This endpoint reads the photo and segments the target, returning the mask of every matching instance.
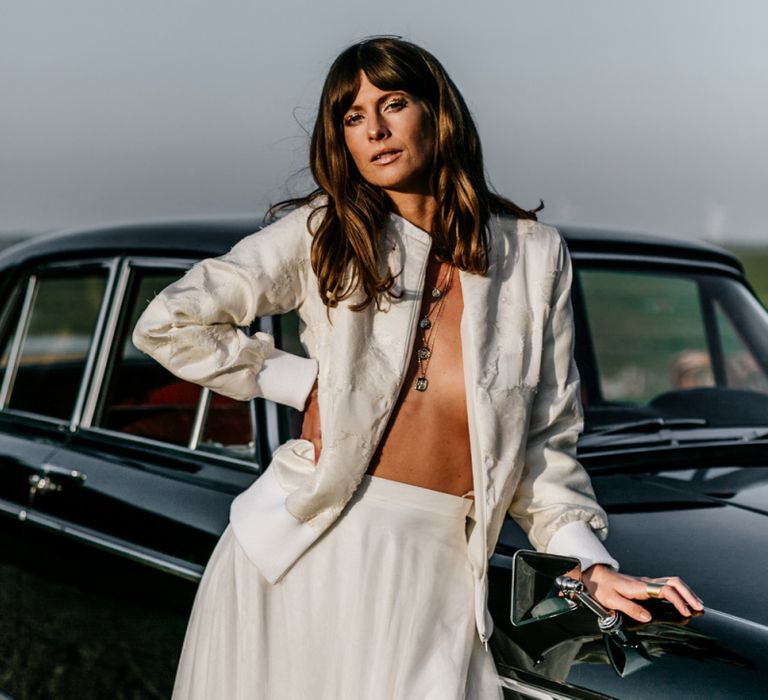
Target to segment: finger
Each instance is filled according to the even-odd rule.
[[[625,614],[635,620],[641,622],[649,622],[652,618],[651,614],[642,606],[626,598],[621,597],[617,597],[614,601],[611,607]]]
[[[700,611],[704,609],[703,603],[693,592],[681,578],[677,577],[670,577],[666,582],[670,587],[674,588],[677,592],[688,605],[694,609]]]
[[[679,613],[686,617],[690,616],[691,612],[682,597],[678,592],[676,588],[668,584],[667,584],[661,589],[660,596],[667,600],[675,606]]]
[[[703,601],[696,596],[683,580],[676,576],[672,577],[656,578],[640,577],[642,581],[647,582],[660,583],[668,585],[676,590],[676,591],[689,606],[700,611],[704,609]]]

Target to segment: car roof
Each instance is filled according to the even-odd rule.
[[[224,217],[169,219],[123,223],[45,234],[11,246],[0,254],[0,271],[28,261],[59,260],[81,257],[85,251],[89,257],[104,255],[155,255],[188,258],[196,258],[222,254],[243,237],[262,227],[263,217],[256,215]],[[715,263],[726,266],[742,274],[743,268],[735,256],[715,246],[706,243],[673,236],[664,236],[605,227],[554,224],[560,230],[573,253],[600,255],[622,255],[682,259],[691,262]]]
[[[727,266],[743,274],[743,266],[735,255],[708,242],[671,235],[654,234],[626,229],[597,226],[586,226],[566,224],[551,224],[557,227],[567,241],[570,251],[581,253],[624,255],[669,258],[683,258],[693,262],[714,263]]]

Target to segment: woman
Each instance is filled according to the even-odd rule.
[[[279,447],[267,472],[233,502],[230,521],[207,566],[190,619],[174,690],[175,698],[501,698],[487,642],[493,627],[487,608],[487,565],[507,512],[515,518],[538,549],[580,557],[587,587],[600,602],[641,621],[651,617],[635,600],[664,596],[685,616],[703,606],[678,578],[655,582],[624,576],[601,543],[608,525],[586,474],[573,456],[581,422],[578,377],[572,355],[571,270],[567,250],[555,230],[536,223],[535,215],[488,191],[477,132],[462,97],[434,56],[413,44],[394,38],[372,38],[348,48],[333,63],[324,86],[309,155],[318,188],[274,224],[238,243],[227,255],[202,262],[155,298],[137,325],[133,341],[179,376],[241,400],[260,395],[306,410],[302,438]],[[242,333],[255,316],[297,309],[309,360],[276,351],[270,335]]]

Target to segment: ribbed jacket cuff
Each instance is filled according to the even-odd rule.
[[[580,561],[583,572],[594,564],[605,564],[617,570],[619,569],[619,564],[610,554],[586,521],[578,520],[566,524],[557,530],[551,538],[546,549],[547,553],[563,556],[577,557]]]

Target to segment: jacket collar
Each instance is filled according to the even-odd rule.
[[[401,239],[405,238],[431,246],[431,237],[429,233],[398,214],[390,211],[387,224],[387,231]]]

